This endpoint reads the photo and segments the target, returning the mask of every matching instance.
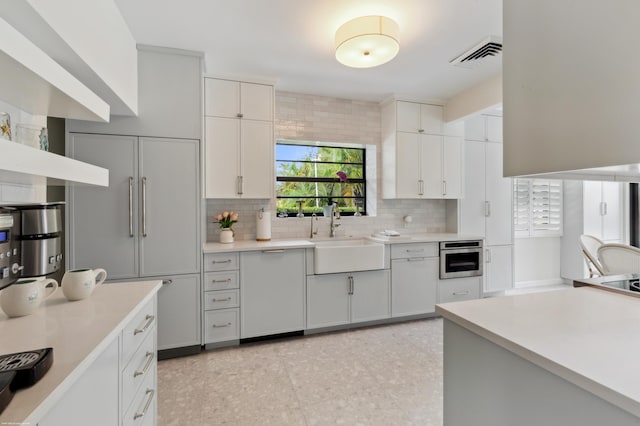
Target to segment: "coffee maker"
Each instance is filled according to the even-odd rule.
[[[21,275],[23,268],[21,258],[21,252],[19,244],[17,244],[14,238],[15,234],[14,209],[8,207],[0,206],[0,289],[4,288],[14,283]]]
[[[37,203],[9,206],[13,209],[14,231],[13,239],[21,254],[23,268],[20,277],[35,277],[47,275],[58,271],[62,266],[63,255],[61,246],[62,230],[61,206],[65,203],[59,202],[51,203]]]

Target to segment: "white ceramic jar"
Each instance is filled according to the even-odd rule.
[[[39,278],[41,279],[23,279],[4,289],[0,293],[0,305],[5,313],[10,317],[17,317],[29,315],[35,312],[40,306],[43,301],[54,294],[58,288],[58,284],[56,280]]]
[[[71,301],[81,300],[86,298],[91,295],[95,288],[106,280],[107,276],[107,272],[103,269],[97,268],[93,270],[89,269],[80,269],[70,270],[65,273],[62,280],[62,290],[66,298]]]

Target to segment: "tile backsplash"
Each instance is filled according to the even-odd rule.
[[[380,181],[383,172],[381,168],[381,109],[378,103],[277,91],[275,97],[275,116],[274,131],[276,139],[283,139],[368,144],[377,145],[377,187],[381,188]],[[343,217],[340,221],[341,226],[336,231],[337,236],[358,236],[369,235],[377,230],[390,229],[409,232],[444,232],[446,228],[446,209],[444,200],[382,200],[379,193],[376,198],[375,216],[351,217]],[[206,206],[206,219],[207,241],[218,241],[219,227],[213,220],[213,216],[223,211],[234,211],[239,213],[239,222],[233,226],[237,240],[256,239],[256,214],[262,208],[272,213],[272,238],[300,238],[309,237],[311,218],[276,218],[275,200],[236,200],[208,199]],[[327,237],[329,233],[329,218],[319,217],[317,222],[319,231],[318,237]],[[412,222],[406,225],[402,219],[408,215],[412,217]]]

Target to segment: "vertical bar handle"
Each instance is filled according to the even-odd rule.
[[[237,176],[237,193],[238,195],[242,195],[243,193],[243,176]]]
[[[129,236],[132,237],[134,236],[133,231],[133,185],[134,179],[131,175],[128,179],[129,179],[128,198],[128,216]]]
[[[604,202],[600,202],[599,206],[600,208],[600,215],[603,216],[605,215],[605,204]]]
[[[146,177],[142,177],[142,236],[145,237],[147,236],[146,205],[146,195],[147,179]]]
[[[443,180],[442,183],[442,194],[445,195],[447,194],[447,185],[445,180]]]
[[[485,263],[491,263],[491,250],[489,249],[485,249]]]
[[[418,181],[419,185],[419,191],[418,195],[424,195],[424,181],[422,180],[420,180]]]
[[[348,293],[349,295],[353,295],[354,293],[354,281],[353,276],[349,275],[348,277],[349,285]]]
[[[602,215],[607,215],[608,213],[608,206],[607,202],[603,202],[604,210],[604,214]]]
[[[485,217],[490,217],[491,215],[491,206],[489,201],[485,201]]]

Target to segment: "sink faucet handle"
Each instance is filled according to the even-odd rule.
[[[333,213],[336,219],[340,219],[341,217],[339,208],[337,204],[335,202],[334,205]]]

